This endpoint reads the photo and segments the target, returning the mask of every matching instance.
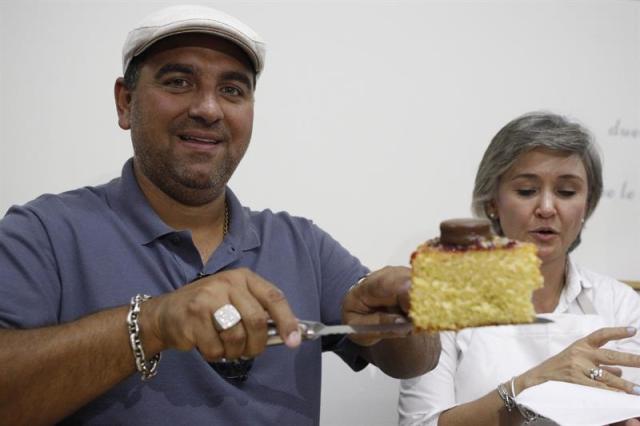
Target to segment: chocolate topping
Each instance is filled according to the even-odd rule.
[[[440,242],[444,245],[467,246],[476,242],[480,239],[492,238],[491,226],[490,221],[485,219],[476,219],[466,218],[464,219],[452,219],[441,222],[440,227]]]

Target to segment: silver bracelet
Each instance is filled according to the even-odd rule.
[[[347,293],[351,292],[354,289],[361,284],[362,284],[362,282],[368,278],[371,273],[372,272],[370,272],[365,275],[361,277],[348,289]]]
[[[519,410],[521,415],[524,419],[523,425],[527,425],[533,422],[539,418],[540,416],[536,413],[526,408],[519,405],[517,405],[518,410]]]
[[[156,375],[158,366],[160,359],[160,352],[155,355],[147,362],[140,338],[140,331],[138,319],[142,302],[149,300],[152,296],[138,294],[132,298],[129,311],[127,317],[127,322],[130,342],[137,370],[141,373],[141,377],[143,381],[150,379]]]
[[[505,387],[506,386],[502,383],[501,383],[497,386],[497,390],[500,397],[504,403],[505,406],[508,412],[510,412],[516,407],[516,403],[514,397],[511,396]]]
[[[525,421],[523,424],[528,424],[539,418],[538,414],[516,403],[515,398],[516,398],[515,387],[515,376],[511,378],[510,384],[511,392],[511,397],[515,406],[518,410]]]

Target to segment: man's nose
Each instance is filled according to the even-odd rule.
[[[189,117],[198,121],[206,125],[211,125],[223,119],[224,117],[224,113],[216,92],[212,90],[199,90],[194,96],[190,105],[189,112]]]

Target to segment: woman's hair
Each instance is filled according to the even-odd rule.
[[[494,230],[500,235],[504,235],[498,218],[490,218],[487,211],[488,204],[496,198],[500,178],[515,162],[523,154],[539,147],[569,154],[577,154],[581,159],[586,170],[588,182],[587,205],[585,220],[589,218],[599,202],[603,188],[601,159],[596,145],[589,131],[579,124],[559,115],[547,112],[531,112],[518,117],[507,124],[494,136],[481,161],[476,175],[472,201],[472,211],[477,216],[491,219]],[[580,244],[580,234],[569,248],[569,252]]]

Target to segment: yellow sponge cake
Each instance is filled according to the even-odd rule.
[[[523,243],[492,235],[489,221],[478,219],[453,219],[440,223],[441,236],[420,245],[411,257],[412,275],[412,286],[410,292],[410,316],[416,329],[429,331],[452,330],[483,325],[529,323],[533,321],[535,313],[531,300],[532,291],[542,286],[542,277],[539,269],[540,261],[536,255],[536,245],[529,243]]]

